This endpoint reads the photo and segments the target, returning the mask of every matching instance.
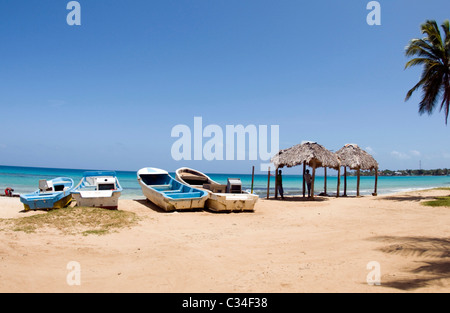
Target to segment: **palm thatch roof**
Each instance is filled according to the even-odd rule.
[[[335,153],[340,160],[341,166],[345,166],[351,169],[356,169],[367,170],[378,169],[378,164],[376,160],[368,153],[355,144],[347,144]]]
[[[328,150],[321,145],[315,142],[310,142],[308,141],[294,146],[290,148],[281,150],[270,160],[275,166],[275,168],[292,167],[303,164],[304,162],[310,166],[314,165],[314,167],[328,167],[337,169],[340,165],[339,159],[337,157],[334,153]]]

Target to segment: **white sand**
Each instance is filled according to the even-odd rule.
[[[374,197],[348,198],[327,198],[323,201],[291,201],[259,200],[254,213],[219,214],[206,211],[194,212],[164,213],[157,211],[142,201],[120,200],[119,209],[135,212],[141,219],[138,226],[101,236],[63,235],[51,228],[28,234],[10,230],[0,230],[0,292],[248,292],[450,292],[450,208],[421,206],[420,201],[430,199],[437,195],[448,195],[448,191],[433,190]],[[0,198],[0,218],[18,218],[36,213],[20,213],[22,207],[18,198]],[[72,260],[81,265],[81,286],[70,286],[65,279],[70,271],[66,266]],[[372,286],[367,283],[367,277],[371,270],[366,267],[371,260],[380,264],[381,286]]]

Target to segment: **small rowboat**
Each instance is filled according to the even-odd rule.
[[[140,169],[137,173],[137,178],[143,193],[147,199],[165,211],[188,210],[204,208],[206,201],[210,194],[204,190],[198,189],[179,182],[170,176],[166,170],[148,167]]]
[[[218,183],[202,172],[190,168],[184,167],[176,170],[176,179],[181,182],[190,186],[201,189],[206,190],[210,195],[206,202],[206,206],[213,211],[235,212],[244,211],[254,211],[254,206],[259,198],[257,195],[242,191],[240,184],[240,180],[236,179],[228,179],[227,185],[223,185]]]

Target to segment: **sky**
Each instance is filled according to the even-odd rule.
[[[437,111],[430,115],[418,115],[419,91],[408,101],[404,101],[407,92],[419,80],[421,68],[403,69],[408,59],[403,52],[411,38],[421,38],[420,25],[430,18],[440,24],[450,17],[450,1],[379,0],[381,25],[369,26],[366,19],[369,12],[366,0],[283,1],[253,0],[80,0],[80,25],[69,25],[66,18],[74,10],[66,8],[69,1],[42,0],[38,1],[4,0],[0,5],[0,165],[92,169],[136,170],[149,166],[174,171],[177,167],[188,166],[210,173],[250,173],[253,165],[259,174],[261,159],[250,160],[248,150],[245,160],[228,159],[220,160],[194,160],[194,136],[200,136],[200,150],[210,138],[195,132],[194,118],[201,117],[203,130],[209,125],[223,130],[223,138],[215,137],[227,150],[226,125],[279,127],[278,145],[281,150],[307,140],[314,141],[335,152],[347,143],[355,143],[373,155],[382,169],[450,168],[450,126],[445,125],[444,113]],[[172,136],[172,129],[184,124],[191,132],[191,160],[175,160],[172,150],[178,140],[189,138]],[[301,168],[291,168],[284,173],[300,174]]]

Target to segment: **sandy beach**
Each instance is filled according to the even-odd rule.
[[[449,194],[448,190],[427,190],[375,197],[319,198],[314,202],[291,198],[285,201],[260,199],[253,213],[214,213],[206,211],[165,213],[143,200],[120,200],[119,209],[136,213],[139,218],[138,225],[103,235],[66,235],[50,227],[30,233],[5,228],[0,230],[0,292],[161,292],[165,293],[216,292],[224,293],[247,292],[292,293],[315,292],[355,292],[359,293],[398,292],[450,292],[450,209],[445,207],[431,207],[420,205],[422,201]],[[15,219],[46,212],[22,212],[22,206],[18,198],[0,198],[0,219]],[[69,285],[66,279],[70,271],[67,266],[72,260],[80,264],[80,285]],[[370,261],[379,263],[380,285],[368,285],[367,278],[371,272]]]

